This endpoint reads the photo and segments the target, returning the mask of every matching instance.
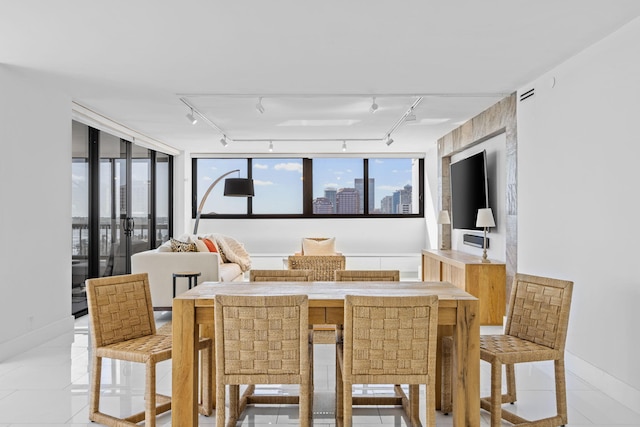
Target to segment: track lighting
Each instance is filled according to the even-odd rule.
[[[269,143],[269,152],[273,152],[273,143],[271,140]]]
[[[255,107],[257,111],[261,114],[263,114],[265,110],[264,106],[262,104],[262,97],[259,97],[258,102]]]
[[[342,147],[342,151],[345,152],[347,151],[347,148],[346,141],[343,141]]]
[[[223,137],[223,138],[220,139],[220,143],[224,146],[222,147],[227,147],[228,145],[227,139],[225,134]]]
[[[378,105],[376,102],[376,97],[373,97],[373,100],[369,111],[372,113],[375,113],[378,109],[379,106]]]
[[[196,124],[198,120],[197,119],[194,115],[194,112],[192,108],[191,111],[191,112],[186,114],[186,116],[192,125],[194,125]]]
[[[387,138],[386,145],[389,146],[395,141],[391,138],[390,133],[388,136],[387,134]]]

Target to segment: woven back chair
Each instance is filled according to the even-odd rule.
[[[504,335],[482,335],[480,341],[480,355],[482,360],[491,363],[491,396],[481,398],[481,408],[491,412],[491,427],[501,426],[501,419],[520,425],[543,425],[554,426],[567,424],[567,413],[564,353],[572,294],[573,282],[529,275],[515,274],[507,316]],[[502,403],[512,403],[516,402],[515,373],[513,365],[518,363],[544,361],[553,360],[555,367],[556,415],[537,421],[529,421],[502,408]],[[506,365],[507,381],[507,394],[502,394],[502,365]]]
[[[313,281],[333,281],[334,279],[336,270],[344,270],[346,265],[346,259],[344,255],[293,255],[288,257],[288,270],[312,270],[314,273]]]
[[[147,274],[137,274],[90,279],[86,280],[86,285],[92,349],[91,355],[92,361],[89,420],[109,426],[120,427],[128,425],[133,426],[142,421],[148,426],[155,427],[157,415],[171,409],[171,400],[169,396],[156,394],[156,363],[170,359],[172,352],[172,334],[157,334]],[[145,411],[124,418],[118,418],[99,411],[102,357],[132,362],[144,363],[146,367]],[[211,382],[212,378],[212,340],[203,338],[198,345],[199,350],[203,350],[203,366],[206,372],[203,378],[203,403],[200,407],[200,412],[209,416],[212,412]]]
[[[307,295],[249,296],[217,295],[215,299],[215,330],[217,394],[216,403],[216,426],[235,425],[244,407],[239,395],[239,384],[300,384],[299,407],[300,425],[305,427],[310,425],[312,401],[310,353],[312,349],[307,339],[308,319],[308,299]],[[230,418],[227,424],[225,411],[226,385],[229,385],[229,406]],[[259,403],[283,403],[275,397],[273,400],[264,400]]]
[[[313,281],[334,281],[334,272],[337,270],[345,270],[346,260],[345,256],[338,252],[333,252],[329,254],[305,253],[304,249],[305,245],[304,241],[314,241],[318,242],[329,241],[333,241],[333,238],[317,237],[303,238],[301,250],[293,255],[288,257],[288,270],[312,270],[314,273]]]
[[[419,384],[426,384],[426,396],[427,426],[435,427],[435,377],[438,316],[438,296],[404,297],[379,297],[347,295],[345,300],[344,341],[337,345],[336,386],[336,416],[342,419],[344,427],[352,426],[352,384],[409,384],[409,396],[406,396],[400,386],[396,386],[396,392],[402,395],[402,403],[411,426],[419,426]]]
[[[309,282],[314,280],[314,272],[311,270],[250,270],[250,282],[277,282],[281,281],[283,282],[287,281],[300,282]]]
[[[399,270],[335,270],[335,281],[399,281],[400,274]]]

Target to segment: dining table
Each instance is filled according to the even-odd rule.
[[[198,426],[198,399],[199,369],[197,343],[201,336],[214,338],[214,300],[216,295],[307,295],[309,303],[309,323],[317,325],[342,325],[344,321],[344,300],[346,295],[391,296],[406,296],[438,295],[438,319],[439,333],[453,336],[452,384],[452,421],[454,427],[480,427],[480,354],[479,345],[480,335],[479,304],[477,298],[447,282],[411,282],[205,282],[175,297],[173,301],[172,323],[173,339],[172,372],[172,427]]]

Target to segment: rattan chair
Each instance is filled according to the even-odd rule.
[[[415,427],[420,425],[419,414],[419,384],[426,384],[426,412],[427,426],[435,427],[435,376],[438,315],[438,296],[406,297],[380,297],[347,295],[345,301],[344,342],[337,345],[336,381],[336,414],[339,424],[341,416],[344,427],[352,427],[352,384],[409,384],[409,393],[407,397],[400,386],[396,386],[396,392],[402,396],[402,404],[408,418],[408,424]]]
[[[288,257],[288,270],[312,270],[314,273],[314,281],[334,281],[334,272],[337,270],[344,270],[346,265],[346,257],[340,253],[321,255],[315,255],[304,252],[304,242],[301,251]],[[319,237],[317,238],[305,238],[321,242],[329,238]]]
[[[156,423],[156,416],[171,409],[171,400],[169,396],[156,394],[156,364],[172,358],[172,334],[157,334],[147,274],[137,274],[107,277],[86,280],[86,287],[92,347],[91,355],[92,363],[89,416],[91,421],[114,427],[133,426],[144,420],[146,426],[154,427]],[[108,358],[132,362],[142,363],[146,364],[145,410],[125,418],[118,418],[99,411],[102,358]],[[212,341],[208,339],[201,339],[197,347],[203,351],[203,402],[199,409],[200,413],[210,415],[212,411],[211,383],[212,379]]]
[[[335,270],[335,281],[399,281],[400,275],[399,270]]]
[[[567,424],[567,411],[564,354],[572,292],[573,282],[529,275],[517,274],[513,283],[504,335],[482,335],[480,341],[480,352],[481,360],[491,363],[491,396],[481,398],[481,408],[491,412],[491,427],[499,427],[502,419],[518,425],[557,426]],[[537,421],[529,421],[502,408],[502,403],[512,403],[516,401],[516,394],[514,364],[528,362],[547,361],[554,360],[555,370],[556,415]],[[507,394],[502,394],[502,365],[506,366]]]
[[[216,426],[235,425],[247,402],[244,396],[254,391],[249,387],[241,400],[239,394],[239,386],[243,384],[300,384],[300,391],[298,400],[300,425],[306,427],[310,425],[312,401],[310,352],[312,348],[307,339],[308,321],[308,297],[304,295],[250,296],[216,295],[215,302],[216,389]],[[229,406],[230,418],[227,424],[225,410],[226,388],[229,384]],[[255,403],[282,403],[282,398],[265,396],[263,400]]]
[[[279,282],[277,281],[309,282],[314,280],[314,272],[311,270],[250,270],[250,281],[253,282]]]

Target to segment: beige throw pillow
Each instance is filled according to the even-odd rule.
[[[303,250],[303,254],[308,256],[319,255],[336,255],[335,246],[335,238],[330,238],[323,240],[318,241],[313,239],[304,238],[302,244]]]

